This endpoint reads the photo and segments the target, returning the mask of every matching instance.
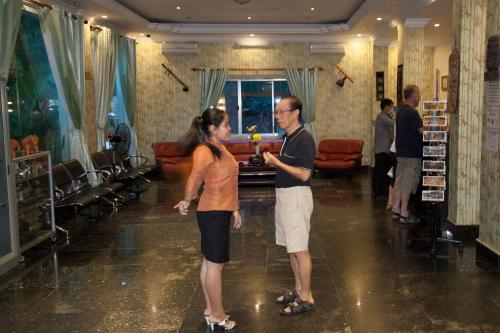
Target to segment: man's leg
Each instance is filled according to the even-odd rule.
[[[312,295],[311,286],[312,264],[311,256],[307,250],[302,252],[298,252],[293,254],[293,255],[297,261],[298,265],[299,277],[301,286],[301,290],[299,293],[301,299],[310,303],[315,303]]]
[[[401,202],[400,214],[402,217],[406,217],[409,215],[408,210],[408,206],[410,197],[410,193],[402,193],[400,194]]]
[[[294,254],[289,254],[290,262],[295,281],[295,289],[299,294],[299,296],[302,289],[302,286],[300,278],[299,265],[299,264]]]

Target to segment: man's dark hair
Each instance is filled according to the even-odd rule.
[[[407,85],[404,89],[403,94],[404,100],[405,100],[409,99],[412,95],[418,91],[420,89],[415,85]]]
[[[390,99],[385,98],[381,100],[380,106],[381,110],[385,110],[383,109],[387,106],[393,106],[394,104],[394,102]]]
[[[292,110],[299,110],[299,121],[303,122],[302,111],[302,104],[301,100],[297,97],[292,95],[290,95],[282,98],[281,100],[285,100],[289,102],[291,111]]]

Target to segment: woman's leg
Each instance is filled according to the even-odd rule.
[[[225,320],[225,313],[222,300],[222,271],[225,264],[220,264],[216,263],[206,260],[207,266],[207,271],[205,283],[205,286],[211,307],[210,320],[219,322]]]
[[[212,311],[212,307],[210,301],[209,294],[208,296],[206,285],[206,281],[208,270],[208,264],[207,260],[203,257],[203,262],[201,267],[200,276],[200,280],[205,300],[206,306],[204,311],[204,315],[210,315]]]

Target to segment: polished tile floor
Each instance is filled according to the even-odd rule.
[[[278,316],[279,306],[273,303],[275,296],[293,283],[284,250],[274,245],[274,197],[272,188],[244,188],[240,192],[244,227],[231,235],[231,260],[224,272],[224,299],[227,309],[239,323],[238,332],[500,332],[500,274],[497,267],[491,266],[476,255],[474,244],[466,244],[463,255],[443,260],[433,260],[426,256],[426,248],[407,248],[407,241],[417,230],[392,222],[383,202],[371,200],[369,174],[362,174],[350,179],[314,179],[315,205],[310,242],[314,265],[313,280],[316,308],[311,312],[289,319]],[[150,189],[140,199],[121,209],[118,214],[86,228],[68,244],[61,244],[51,251],[48,245],[28,252],[24,266],[0,278],[0,332],[208,332],[200,315],[203,308],[198,275],[200,263],[199,236],[193,212],[184,218],[170,207],[181,197],[180,184],[155,181]],[[449,248],[449,254],[460,254],[453,248]]]

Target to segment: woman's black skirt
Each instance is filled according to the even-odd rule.
[[[226,211],[202,211],[197,213],[198,224],[201,235],[201,251],[204,257],[209,261],[216,263],[225,263],[229,261],[230,228],[232,212]]]

